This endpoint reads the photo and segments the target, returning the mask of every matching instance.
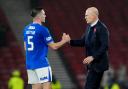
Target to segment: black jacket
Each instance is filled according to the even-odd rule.
[[[94,70],[98,72],[101,72],[107,70],[109,66],[108,61],[108,51],[109,37],[109,33],[106,26],[101,22],[99,21],[98,20],[97,24],[92,27],[88,26],[87,27],[86,31],[81,39],[77,40],[71,40],[70,43],[71,46],[76,46],[85,47],[86,51],[86,57],[89,56],[93,56],[94,58],[94,60],[90,63],[92,64],[87,65],[88,69],[90,69]],[[90,28],[90,32],[88,34],[88,32]]]

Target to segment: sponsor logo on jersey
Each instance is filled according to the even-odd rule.
[[[41,80],[45,80],[49,78],[46,76],[43,77],[39,79]]]

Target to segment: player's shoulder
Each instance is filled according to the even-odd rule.
[[[39,30],[44,33],[47,32],[49,32],[48,28],[46,26],[42,25],[40,25],[40,29]]]
[[[30,25],[37,27],[35,28],[37,29],[47,30],[49,29],[45,26],[37,23],[34,23]]]
[[[27,25],[24,29],[25,31],[31,29],[36,29],[37,32],[44,31],[48,31],[48,28],[46,26],[38,24],[39,23],[31,23]]]
[[[42,25],[40,25],[43,31],[44,30],[48,30],[48,28],[46,26]]]
[[[32,24],[31,22],[30,24],[26,25],[24,29],[24,30],[28,30],[29,28]]]

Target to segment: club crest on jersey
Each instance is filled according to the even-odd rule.
[[[47,37],[46,40],[49,41],[53,38],[51,37]]]

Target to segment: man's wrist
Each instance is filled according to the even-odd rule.
[[[64,40],[59,41],[62,43],[66,43],[66,41]]]

